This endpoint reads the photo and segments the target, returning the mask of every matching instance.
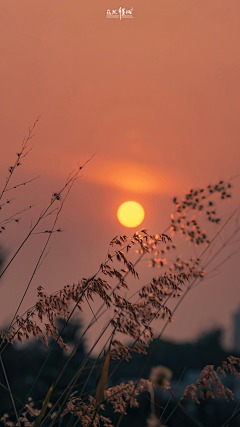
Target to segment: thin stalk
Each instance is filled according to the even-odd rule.
[[[161,337],[169,322],[166,322],[161,332],[158,336],[150,353],[141,371],[131,397],[129,398],[131,398],[142,376],[145,371],[148,364],[150,360]],[[218,232],[216,234],[207,247],[202,253],[199,258],[199,260],[203,256],[219,235],[224,228],[234,215],[238,209],[240,207],[238,206],[225,222]],[[172,313],[173,315],[191,288],[195,280],[194,280],[192,284],[188,287],[186,291],[176,305]],[[120,424],[124,415],[125,414],[121,414],[121,416],[120,416],[116,427],[119,427]],[[126,411],[128,408],[130,403],[130,399],[129,399],[127,403]]]
[[[10,396],[14,410],[17,421],[19,427],[21,427],[21,426],[18,416],[15,404],[11,390],[9,382],[7,376],[4,366],[3,361],[1,356],[0,355],[0,360],[1,364],[5,379]]]
[[[171,400],[171,396],[170,396],[162,413],[159,419],[159,422],[161,422],[163,416]],[[185,366],[182,373],[181,374],[175,387],[174,388],[173,392],[175,392],[176,389],[181,380],[184,373],[187,367],[188,366]],[[173,413],[178,406],[177,404],[176,406],[172,412]],[[168,421],[170,417],[169,416],[165,422],[167,423],[167,421]]]
[[[31,277],[23,295],[16,311],[9,327],[9,329],[10,329],[13,322],[16,317],[19,310],[25,297],[30,286],[38,268],[45,251],[52,236],[52,234],[53,233],[49,233],[47,240],[43,248],[40,256],[35,267]],[[62,210],[64,204],[71,190],[74,183],[73,181],[64,199],[62,202],[60,207],[57,213],[53,224],[51,230],[51,232],[53,231],[58,220],[60,214]]]

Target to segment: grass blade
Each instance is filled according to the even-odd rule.
[[[49,389],[46,396],[44,401],[42,407],[41,411],[36,420],[34,424],[34,427],[40,427],[42,418],[44,417],[45,413],[49,403],[50,397],[54,387],[54,384],[52,384],[52,385]]]
[[[170,393],[177,403],[181,409],[188,417],[189,418],[199,427],[204,427],[203,424],[199,423],[201,422],[199,421],[190,413],[182,406],[174,396],[170,390],[169,391]]]
[[[230,422],[238,415],[239,415],[240,411],[240,408],[238,411],[233,414],[232,415],[221,427],[227,427]]]
[[[109,352],[107,352],[103,367],[101,377],[98,386],[96,397],[96,405],[95,407],[97,408],[103,399],[104,395],[104,392],[108,376],[108,373],[110,361],[110,347],[108,351]]]

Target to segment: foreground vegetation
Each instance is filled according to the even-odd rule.
[[[147,370],[164,330],[173,319],[173,315],[189,292],[205,278],[207,268],[209,273],[211,264],[234,239],[240,228],[237,223],[232,233],[214,250],[214,244],[227,223],[237,216],[238,210],[234,211],[225,224],[221,224],[221,219],[217,212],[218,199],[225,201],[231,198],[231,183],[222,181],[204,188],[191,189],[181,200],[174,198],[175,211],[171,216],[171,225],[162,234],[150,234],[145,228],[130,237],[126,235],[116,236],[111,242],[105,259],[93,275],[49,295],[43,287],[39,285],[37,300],[33,307],[20,315],[22,303],[47,252],[51,238],[61,231],[57,224],[69,193],[89,160],[70,175],[61,190],[52,194],[50,202],[42,211],[11,258],[7,261],[0,275],[0,279],[12,265],[13,261],[30,237],[38,232],[46,233],[46,242],[40,253],[37,264],[33,266],[32,273],[16,312],[8,328],[1,332],[1,355],[0,359],[6,388],[11,400],[11,413],[3,413],[1,419],[2,423],[11,427],[17,425],[52,427],[55,423],[73,426],[88,427],[102,425],[111,427],[113,423],[112,419],[105,416],[105,409],[111,406],[114,412],[114,427],[124,423],[124,418],[131,408],[137,407],[142,395],[151,400],[151,413],[147,422],[149,426],[162,426],[161,417],[157,415],[157,400],[158,390],[165,389],[178,408],[193,425],[203,425],[184,407],[184,402],[191,400],[200,404],[206,399],[217,396],[227,400],[234,399],[233,392],[220,381],[219,373],[224,375],[228,372],[239,377],[240,358],[229,355],[215,370],[213,365],[206,365],[201,371],[199,380],[194,384],[188,386],[180,399],[176,398],[170,384],[169,371],[162,367],[145,380]],[[49,349],[34,378],[26,395],[15,396],[5,368],[4,354],[9,354],[14,340],[22,342],[32,337],[40,338]],[[74,318],[77,309],[82,312],[86,304],[91,307],[91,302],[97,295],[103,301],[86,328],[82,330],[71,352],[66,342],[66,332]],[[0,197],[1,213],[5,212],[11,200],[7,199],[9,191],[17,191],[18,187],[25,185],[31,185],[35,178],[28,181],[11,186],[12,178],[22,161],[31,149],[29,145],[37,120],[23,142],[14,164],[9,167],[8,175]],[[32,400],[34,390],[50,359],[55,354],[57,345],[69,353],[67,361],[56,358],[58,373],[55,378],[49,376],[49,389],[41,406]],[[146,355],[135,380],[109,386],[115,373],[133,354]],[[104,327],[95,343],[87,353],[82,352],[68,381],[63,380],[83,346],[86,335],[107,310],[114,314]],[[149,283],[139,285],[138,291],[131,295],[127,282],[129,276],[139,279],[136,266],[147,254],[150,259],[149,266],[159,270]],[[177,254],[174,262],[170,263],[169,255],[173,256],[177,249],[173,239],[176,233],[180,233],[194,246],[199,247],[200,255],[184,260]],[[20,221],[19,212],[1,220],[1,231],[5,233],[11,230],[12,223]],[[210,225],[218,227],[214,238],[210,240],[202,225],[204,217]],[[92,352],[103,336],[108,335],[97,358],[92,359]],[[155,319],[162,319],[163,329],[156,335],[152,324]],[[238,415],[240,410],[236,409],[229,419],[223,420],[222,427],[230,424]],[[46,217],[52,221],[51,227],[43,231],[39,228]],[[172,311],[167,304],[174,298],[177,302]],[[137,253],[138,259],[133,263],[129,257],[133,253]],[[128,346],[122,341],[121,337],[129,337]],[[61,390],[57,396],[55,392],[61,384]],[[91,391],[88,386],[91,381],[93,377]],[[31,207],[20,212],[27,213]],[[148,351],[149,340],[153,342]],[[206,258],[206,254],[210,253],[209,247],[212,255]],[[198,221],[200,212],[202,221]],[[113,370],[111,361],[115,361]]]

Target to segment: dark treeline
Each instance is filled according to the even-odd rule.
[[[172,370],[173,375],[171,383],[172,390],[178,400],[181,397],[186,386],[196,382],[200,375],[201,371],[205,365],[214,365],[215,369],[222,364],[229,354],[222,346],[222,330],[218,329],[201,336],[196,342],[180,344],[164,340],[160,340],[143,377],[147,379],[152,367],[162,364]],[[8,345],[3,354],[4,364],[12,392],[15,397],[16,406],[20,410],[21,404],[25,399],[49,351],[43,341],[39,340],[33,340],[26,345]],[[225,402],[224,398],[218,399],[208,399],[199,405],[189,400],[183,400],[184,406],[206,427],[218,427],[230,417],[238,401]],[[56,345],[31,394],[37,408],[41,408],[42,402],[51,384],[57,377],[67,359],[68,352]],[[147,356],[132,353],[132,358],[129,362],[123,361],[114,371],[120,360],[112,360],[110,366],[111,378],[107,385],[110,386],[131,380],[136,381],[145,362]],[[56,402],[62,391],[69,383],[79,368],[87,353],[84,340],[83,339],[52,395],[51,402]],[[142,393],[139,397],[139,408],[130,409],[128,414],[121,423],[126,427],[136,425],[145,427],[150,408],[150,393]],[[94,397],[101,372],[103,359],[97,361],[94,373],[90,377],[92,381],[87,381],[88,375],[95,361],[92,357],[85,367],[74,389],[76,396],[80,395],[82,388],[87,380],[84,393],[91,393]],[[78,340],[81,332],[81,322],[77,320],[68,324],[63,334],[63,339],[70,347],[69,353]],[[0,416],[7,412],[14,419],[12,406],[8,391],[3,386],[7,385],[1,369],[0,374],[0,393],[1,397],[0,406]],[[168,427],[189,427],[195,425],[178,407],[167,422]],[[229,375],[225,378],[221,377],[224,385],[237,392],[236,385],[239,379]],[[161,420],[164,423],[177,404],[172,398]],[[103,416],[110,416],[114,424],[118,422],[119,414],[114,414],[111,407],[107,406]],[[169,391],[162,391],[160,401],[163,408],[170,396]],[[238,416],[231,424],[231,427],[236,427],[240,425],[240,420]],[[66,427],[70,416],[66,416],[61,425]],[[151,351],[154,341],[149,344],[148,353]],[[65,322],[61,320],[59,324],[59,331]],[[54,344],[50,341],[49,348]],[[232,352],[233,356],[240,356]]]

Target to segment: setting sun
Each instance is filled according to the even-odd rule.
[[[126,226],[127,227],[135,227],[139,225],[143,221],[144,217],[144,210],[142,206],[138,203],[133,201],[129,201],[124,203],[119,207],[117,214],[118,219],[122,225]]]

